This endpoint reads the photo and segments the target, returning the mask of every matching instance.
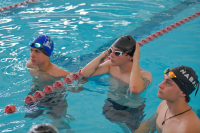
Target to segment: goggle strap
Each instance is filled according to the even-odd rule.
[[[199,88],[199,83],[198,81],[197,91],[196,89],[195,95],[195,97],[197,93]]]
[[[169,68],[167,68],[164,72],[166,75],[169,71]]]

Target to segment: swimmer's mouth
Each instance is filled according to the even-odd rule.
[[[35,60],[31,59],[31,62],[35,62]]]
[[[114,61],[111,59],[110,61],[113,63]]]

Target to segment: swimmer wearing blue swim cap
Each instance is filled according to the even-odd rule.
[[[37,77],[38,80],[47,82],[47,76],[49,80],[55,78],[48,77],[51,76],[58,78],[63,78],[70,74],[70,73],[60,68],[54,64],[50,62],[50,57],[52,54],[54,48],[54,44],[52,39],[47,35],[39,35],[32,41],[29,44],[31,52],[30,53],[30,59],[27,63],[26,65],[28,68],[32,68],[33,69],[29,69],[30,74],[35,78]],[[45,73],[47,74],[45,77]]]
[[[41,52],[50,57],[52,53],[54,48],[54,44],[52,39],[48,36],[46,35],[39,35],[39,36],[34,39],[34,40],[29,43],[29,46],[33,47],[31,48],[36,48],[40,50]]]

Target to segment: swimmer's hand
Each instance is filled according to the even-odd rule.
[[[110,46],[107,50],[108,54],[110,55],[111,54],[110,50],[111,48]]]
[[[133,60],[139,60],[140,56],[140,47],[138,42],[136,42],[136,48],[133,56]]]

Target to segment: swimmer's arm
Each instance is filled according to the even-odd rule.
[[[152,81],[152,76],[150,72],[142,70],[139,65],[140,49],[139,45],[140,44],[136,43],[136,48],[133,58],[132,70],[131,70],[129,86],[130,90],[131,93],[136,94],[140,93],[145,90]]]
[[[103,63],[101,62],[104,60],[109,56],[109,53],[107,49],[106,51],[105,51],[100,55],[94,59],[89,63],[82,69],[81,74],[84,77],[90,77],[104,74],[109,72],[110,61],[107,61]]]
[[[65,78],[66,76],[70,75],[70,72],[67,71],[59,67],[54,64],[52,65],[54,66],[52,70],[51,68],[50,74],[55,77],[61,78]]]
[[[149,133],[151,130],[151,133],[154,133],[156,130],[156,121],[159,114],[162,108],[164,108],[166,106],[166,102],[164,99],[159,105],[157,109],[155,114],[150,118],[141,123],[140,126],[134,133]]]
[[[156,128],[156,121],[158,114],[157,113],[155,114],[150,118],[141,123],[140,126],[134,133],[149,133],[151,131],[153,133],[155,132]]]

